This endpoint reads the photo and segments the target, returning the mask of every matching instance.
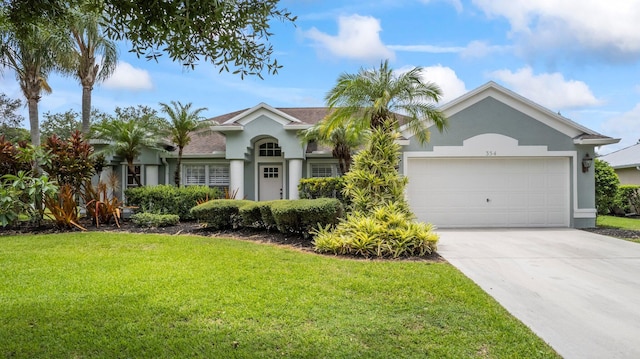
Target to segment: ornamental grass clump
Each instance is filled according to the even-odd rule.
[[[354,157],[354,165],[351,170],[345,177],[344,195],[351,200],[350,211],[335,229],[321,227],[314,231],[314,245],[316,251],[329,253],[370,257],[388,257],[392,258],[429,255],[437,249],[438,236],[434,231],[434,225],[417,222],[403,194],[408,179],[401,176],[398,172],[400,146],[394,141],[399,137],[397,133],[387,127],[373,130],[368,147]]]

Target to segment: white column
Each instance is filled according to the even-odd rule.
[[[147,165],[145,166],[146,176],[145,175],[146,182],[145,180],[145,185],[149,186],[153,186],[158,185],[159,181],[159,175],[158,166],[156,165]]]
[[[299,199],[298,185],[302,177],[302,159],[290,159],[288,167],[289,187],[289,199]]]
[[[230,161],[230,167],[229,192],[232,193],[236,191],[236,199],[244,199],[244,160],[239,160],[235,159]]]

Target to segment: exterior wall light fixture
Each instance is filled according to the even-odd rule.
[[[582,162],[582,172],[584,173],[588,172],[593,162],[593,158],[590,157],[588,153],[583,157]]]

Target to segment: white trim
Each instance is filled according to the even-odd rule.
[[[594,208],[583,208],[579,209],[574,209],[574,218],[586,218],[590,219],[592,218],[596,218],[597,214],[597,210]]]
[[[254,192],[255,200],[258,201],[260,197],[259,190],[260,175],[259,170],[260,165],[280,165],[282,169],[282,185],[283,193],[282,198],[289,198],[286,189],[286,178],[288,178],[288,169],[285,162],[284,153],[281,148],[281,156],[277,157],[265,157],[259,156],[259,148],[261,144],[269,142],[274,142],[280,147],[279,139],[269,136],[258,139],[252,144],[254,171]]]
[[[273,114],[277,116],[267,116],[280,123],[283,125],[286,125],[292,122],[301,123],[301,121],[263,102],[262,102],[257,105],[243,112],[224,122],[223,125],[227,125],[232,124],[237,122],[243,126],[251,122],[257,118],[263,115]],[[213,127],[219,127],[218,125]]]
[[[236,125],[217,125],[209,127],[212,131],[221,132],[239,131],[243,131],[244,130],[244,126]]]
[[[335,159],[324,158],[322,159],[318,159],[308,160],[306,163],[307,174],[306,178],[314,178],[312,175],[312,167],[315,165],[330,165],[332,168],[332,177],[338,177],[340,172],[339,167],[339,162]]]
[[[313,127],[313,125],[307,124],[290,124],[283,126],[285,130],[305,130],[309,128]]]
[[[581,145],[593,145],[597,146],[613,144],[617,143],[622,139],[610,138],[588,139],[584,139],[578,138],[573,140],[574,144]]]
[[[408,160],[419,158],[445,158],[449,157],[456,158],[486,158],[523,157],[567,157],[571,162],[573,169],[571,175],[573,206],[573,218],[595,218],[593,217],[582,217],[591,214],[592,209],[588,208],[586,209],[578,207],[578,190],[577,179],[582,173],[579,168],[577,151],[549,151],[547,146],[519,146],[518,141],[510,137],[496,134],[484,134],[469,138],[463,142],[463,146],[434,146],[433,151],[409,151],[403,153],[403,173],[408,174]],[[493,145],[489,148],[481,145],[488,143]],[[405,196],[409,195],[405,190]],[[489,140],[493,142],[483,142]]]

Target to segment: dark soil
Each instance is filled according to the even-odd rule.
[[[612,228],[606,228],[587,228],[583,230],[587,231],[613,237],[625,239],[640,239],[640,231],[636,230],[631,230]]]
[[[154,228],[138,227],[130,221],[121,221],[119,227],[114,223],[103,225],[97,227],[88,220],[85,220],[78,223],[90,232],[137,233],[159,234],[174,235],[193,235],[228,238],[232,238],[240,240],[247,240],[261,243],[285,246],[298,249],[307,252],[314,252],[311,238],[306,238],[296,235],[283,235],[281,232],[246,229],[234,230],[213,230],[202,227],[199,223],[189,221],[180,223],[174,226]],[[17,228],[0,228],[0,236],[27,234],[50,234],[57,233],[77,232],[82,231],[76,227],[70,228],[61,228],[57,227],[52,224],[47,224],[37,227],[24,225]],[[441,262],[445,261],[440,255],[434,253],[428,256],[420,257],[401,258],[405,260],[435,262]],[[350,257],[348,258],[361,259],[363,257]]]

